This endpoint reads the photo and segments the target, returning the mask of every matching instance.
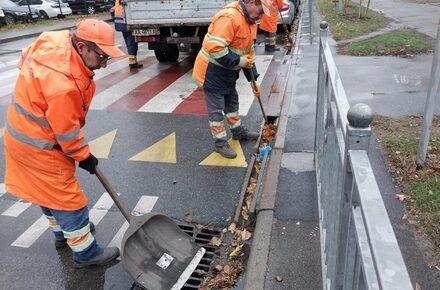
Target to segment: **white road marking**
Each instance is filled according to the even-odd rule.
[[[191,70],[185,74],[161,92],[139,109],[139,111],[147,112],[168,113],[172,113],[174,109],[197,89],[197,85],[192,78],[192,70]]]
[[[28,208],[32,205],[32,203],[26,202],[20,200],[16,202],[2,213],[1,215],[5,216],[16,217],[17,217]]]
[[[99,224],[102,219],[107,213],[114,203],[112,199],[108,193],[104,192],[103,194],[90,211],[89,214],[89,220],[95,224],[95,225]]]
[[[136,205],[133,211],[132,212],[133,215],[140,215],[145,214],[151,212],[154,207],[155,203],[157,202],[158,198],[157,196],[142,196]],[[129,226],[129,224],[126,220],[114,237],[107,246],[112,247],[116,247],[120,248],[124,233],[125,233]]]
[[[29,248],[49,227],[49,223],[45,215],[43,215],[36,221],[11,244],[11,246],[26,248]],[[89,216],[90,220],[96,224],[100,222],[104,216],[108,211],[113,203],[108,193],[104,193],[94,206],[90,211]]]
[[[43,215],[36,221],[21,235],[10,245],[12,246],[25,248],[29,248],[47,229],[49,227],[47,218]]]
[[[3,194],[7,193],[6,192],[5,184],[4,183],[0,183],[0,198]]]

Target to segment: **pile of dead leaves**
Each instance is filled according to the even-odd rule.
[[[204,279],[203,283],[198,287],[201,289],[217,289],[230,288],[235,284],[243,269],[243,263],[242,258],[244,254],[243,252],[244,242],[250,239],[252,235],[246,228],[239,227],[235,223],[231,223],[228,228],[224,228],[222,231],[223,235],[229,232],[234,236],[229,244],[225,246],[221,238],[213,237],[209,243],[211,245],[218,247],[224,245],[227,251],[227,263],[222,263],[217,260],[212,274]]]
[[[248,186],[246,190],[245,199],[245,203],[242,205],[241,216],[243,220],[248,221],[249,219],[249,212],[251,208],[255,192],[257,185],[257,179],[251,176]],[[260,167],[259,163],[256,163],[255,167]]]
[[[269,145],[274,138],[276,133],[276,126],[273,124],[265,124],[263,128],[262,137],[262,145]]]

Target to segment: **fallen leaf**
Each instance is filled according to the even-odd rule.
[[[407,195],[401,194],[396,194],[395,196],[398,200],[402,202],[406,200],[408,197]]]
[[[243,245],[239,245],[229,254],[229,258],[233,259],[238,257],[240,256]]]
[[[223,266],[220,265],[216,265],[214,268],[215,271],[219,272],[223,270]]]
[[[212,237],[212,238],[208,244],[216,246],[220,246],[222,244],[222,240],[220,238],[216,237]]]
[[[244,206],[242,209],[241,214],[243,218],[243,219],[247,221],[249,218],[249,210]]]
[[[231,267],[229,265],[225,265],[223,269],[223,272],[226,274],[230,274],[231,272]]]
[[[204,225],[200,224],[196,224],[196,227],[199,231],[200,230],[204,229]]]
[[[227,233],[228,229],[227,228],[223,228],[222,231],[222,233]]]
[[[244,241],[249,240],[251,238],[252,234],[248,231],[245,228],[242,232],[241,230],[241,239]]]
[[[188,223],[191,223],[192,221],[192,215],[190,213],[186,213],[184,217],[184,221]]]
[[[420,284],[416,282],[416,285],[415,290],[421,290],[421,286],[419,285]]]
[[[228,228],[229,232],[232,232],[230,233],[234,234],[236,230],[236,225],[235,223],[231,223]]]
[[[280,276],[276,276],[276,278],[275,278],[277,282],[282,282],[283,280],[284,279]]]

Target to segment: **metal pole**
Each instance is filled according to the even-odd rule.
[[[419,145],[417,153],[416,161],[417,167],[424,167],[425,163],[427,150],[431,131],[431,127],[434,111],[436,105],[436,101],[440,98],[440,20],[438,26],[436,46],[434,54],[431,72],[431,76],[430,85],[428,91],[425,109],[424,120],[421,135],[419,141]]]
[[[314,0],[308,0],[309,17],[309,26],[310,40],[312,44],[312,1]]]

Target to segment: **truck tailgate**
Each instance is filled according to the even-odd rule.
[[[212,16],[223,8],[228,3],[232,0],[125,0],[126,5],[125,8],[127,24],[132,27],[149,25],[154,26],[159,26],[180,25],[184,26],[189,25],[198,25],[209,24]]]

